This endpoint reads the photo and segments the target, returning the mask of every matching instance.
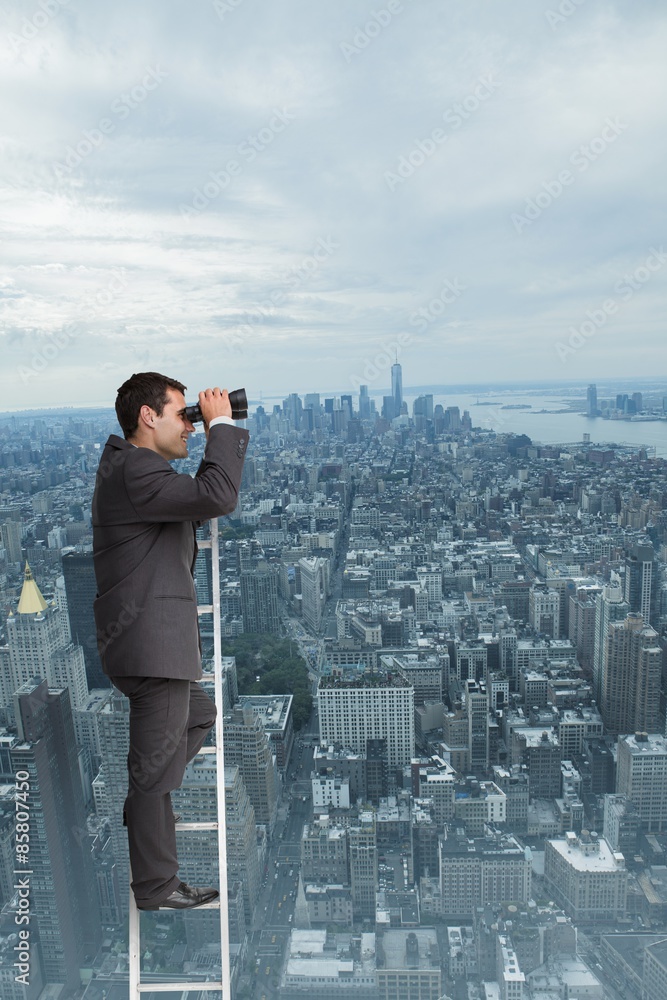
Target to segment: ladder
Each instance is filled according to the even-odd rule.
[[[210,538],[197,541],[199,550],[211,549],[212,581],[212,605],[198,605],[198,615],[213,614],[214,655],[214,698],[217,710],[215,729],[215,746],[206,746],[199,749],[199,754],[215,754],[217,779],[217,822],[179,822],[175,828],[180,831],[217,830],[219,866],[219,899],[201,906],[196,910],[219,909],[222,977],[220,981],[141,982],[140,912],[136,906],[131,888],[129,896],[129,1000],[140,1000],[141,993],[219,991],[223,1000],[231,1000],[230,965],[228,922],[224,759],[223,733],[222,645],[220,611],[219,538],[218,518],[210,520]],[[178,912],[165,909],[163,913]]]

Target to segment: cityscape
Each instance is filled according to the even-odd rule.
[[[228,968],[234,1000],[533,1000],[667,998],[667,381],[627,378],[557,385],[405,388],[397,353],[388,372],[348,393],[290,392],[277,403],[252,400],[246,425],[251,435],[237,510],[219,521],[219,559],[212,556],[209,523],[200,527],[195,577],[206,689],[213,693],[214,632],[220,624],[225,776],[209,752],[194,757],[173,800],[183,880],[216,885],[224,860],[229,941],[221,946],[218,913],[157,911],[141,917],[141,971],[144,995],[186,996],[165,990],[171,981],[192,981],[189,997],[221,997],[205,986]],[[127,790],[128,702],[103,674],[92,606],[96,590],[92,556],[91,500],[103,442],[118,429],[111,407],[0,413],[0,994],[4,1000],[128,1000],[129,869],[122,807]],[[216,834],[193,826],[217,818],[217,794],[224,794],[226,853],[220,859]],[[194,474],[203,453],[204,435],[196,434],[177,470]],[[553,438],[562,419],[581,430],[568,441]],[[143,609],[128,604],[116,627],[122,631]],[[219,581],[219,623],[210,610]],[[552,396],[540,409],[525,399]]]

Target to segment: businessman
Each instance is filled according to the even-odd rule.
[[[124,436],[110,435],[99,462],[92,508],[94,561],[98,592],[94,605],[98,642],[104,671],[130,701],[129,788],[123,815],[127,827],[133,891],[138,909],[189,908],[211,901],[219,895],[217,888],[194,888],[179,880],[174,817],[169,793],[180,786],[186,765],[200,749],[215,720],[215,705],[197,682],[202,673],[197,611],[193,574],[197,551],[195,532],[198,523],[235,510],[249,433],[233,424],[227,390],[207,389],[198,394],[207,439],[204,456],[195,477],[177,473],[169,462],[188,456],[188,437],[195,430],[185,413],[184,384],[154,372],[134,374],[119,388],[115,408]]]

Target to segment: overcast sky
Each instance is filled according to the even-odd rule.
[[[135,370],[158,370],[187,382],[191,395],[208,384],[245,385],[250,395],[384,387],[388,360],[398,351],[405,385],[666,374],[667,243],[665,173],[667,134],[667,10],[664,3],[602,0],[300,0],[97,1],[0,0],[1,226],[2,409],[25,406],[112,403],[119,384]]]

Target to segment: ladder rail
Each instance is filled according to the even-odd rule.
[[[220,990],[223,1000],[231,1000],[226,837],[226,811],[223,728],[224,704],[222,677],[222,635],[220,614],[219,535],[218,518],[210,520],[210,538],[201,542],[197,547],[211,550],[212,592],[212,605],[198,605],[198,614],[213,613],[214,645],[214,698],[216,707],[215,746],[202,748],[201,752],[216,755],[217,806],[217,822],[193,822],[179,823],[176,829],[187,830],[208,829],[217,831],[219,867],[219,901],[197,909],[220,909],[221,982],[181,981],[170,983],[146,983],[141,980],[140,915],[130,887],[128,968],[130,1000],[141,1000],[141,994],[149,992],[200,991]]]
[[[215,518],[210,521],[211,535],[212,595],[213,605],[215,702],[217,710],[215,728],[216,754],[218,849],[219,869],[221,962],[222,970],[222,1000],[231,1000],[230,952],[229,944],[226,832],[226,805],[223,727],[224,703],[222,684],[222,656],[221,611],[219,561],[219,520]]]

